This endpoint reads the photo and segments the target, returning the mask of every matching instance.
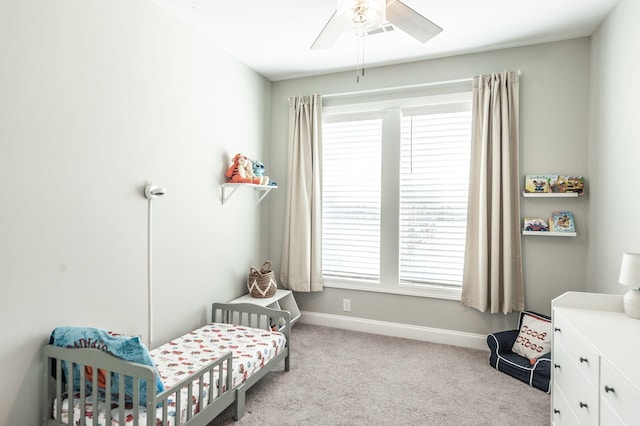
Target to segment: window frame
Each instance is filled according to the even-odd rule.
[[[463,287],[437,284],[424,284],[401,282],[399,278],[399,270],[400,178],[401,132],[402,110],[408,111],[418,108],[425,108],[445,104],[464,104],[471,110],[472,93],[470,86],[449,93],[441,94],[423,94],[411,97],[403,96],[396,97],[388,96],[383,99],[370,100],[365,96],[359,99],[351,97],[340,102],[327,102],[323,108],[323,121],[335,121],[337,116],[353,116],[379,114],[384,114],[382,126],[382,176],[393,177],[393,179],[382,179],[381,184],[382,199],[381,206],[380,255],[380,281],[327,277],[323,277],[324,287],[443,299],[460,301]]]

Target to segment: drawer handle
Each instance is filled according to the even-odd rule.
[[[615,389],[612,387],[606,386],[605,384],[604,389],[605,393],[610,393],[608,392],[615,393]]]
[[[556,409],[553,410],[554,414],[560,414],[560,410]]]
[[[561,332],[561,328],[555,327],[554,330],[556,332]]]
[[[589,362],[587,358],[581,357],[580,356],[579,361],[582,363],[587,363]]]
[[[558,364],[554,364],[554,368],[557,369],[561,369],[561,366]]]
[[[581,402],[579,404],[580,408],[588,408],[588,404]]]

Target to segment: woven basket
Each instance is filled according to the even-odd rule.
[[[247,287],[252,297],[259,298],[267,298],[272,296],[276,293],[277,285],[273,272],[271,269],[271,261],[265,261],[259,271],[254,267],[251,266],[247,281]]]

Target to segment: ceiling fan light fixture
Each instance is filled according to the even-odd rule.
[[[382,26],[386,20],[386,0],[337,0],[337,17],[343,26],[353,31],[358,34],[363,34],[367,32],[378,28]]]

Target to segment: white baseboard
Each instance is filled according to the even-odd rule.
[[[458,346],[475,349],[479,349],[488,351],[485,335],[449,330],[404,324],[321,313],[303,311],[299,320],[302,323],[331,327],[336,328],[382,335],[405,338],[443,344]]]

